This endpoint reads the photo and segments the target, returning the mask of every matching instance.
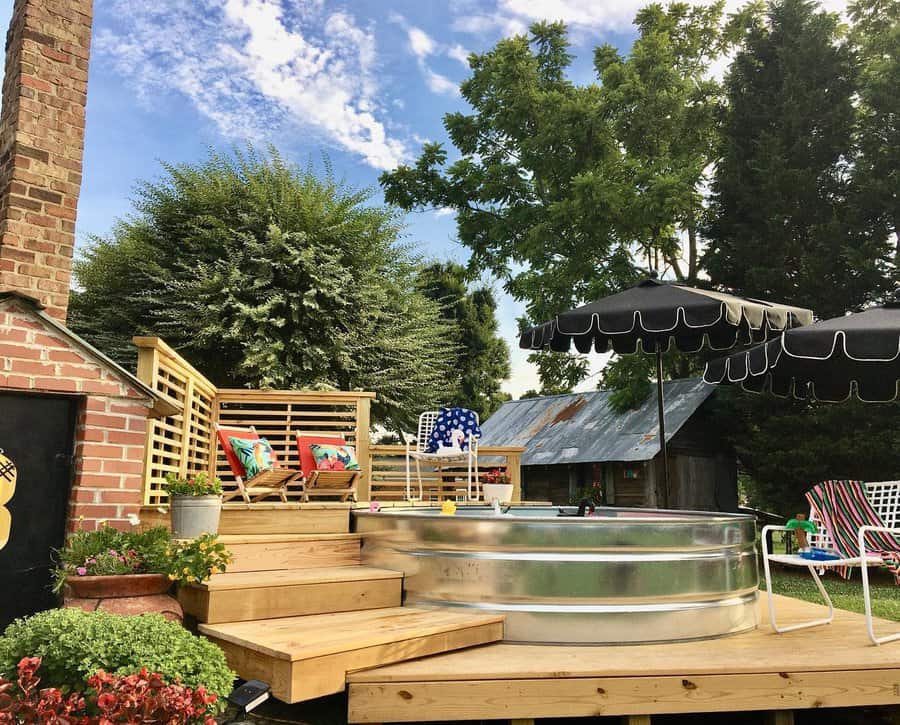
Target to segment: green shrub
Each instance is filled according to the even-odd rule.
[[[71,608],[46,611],[11,623],[0,639],[0,672],[8,677],[15,674],[17,663],[24,657],[40,656],[42,660],[41,670],[42,686],[84,690],[86,679],[100,669],[112,674],[132,674],[145,667],[151,672],[159,672],[168,685],[176,680],[189,687],[204,686],[223,702],[232,689],[235,675],[228,667],[223,652],[216,645],[202,637],[196,637],[179,625],[157,614],[122,616],[99,611],[89,612]]]

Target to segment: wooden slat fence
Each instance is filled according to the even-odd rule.
[[[368,392],[330,392],[266,391],[235,389],[220,389],[216,398],[215,419],[219,424],[243,427],[254,426],[260,435],[267,438],[279,459],[280,467],[299,468],[299,457],[295,438],[297,431],[307,435],[343,436],[349,444],[355,446],[363,471],[358,491],[360,501],[368,498],[368,469],[365,464],[369,457],[370,404],[376,395]],[[234,480],[222,451],[217,447],[217,454],[212,464],[214,474],[222,479],[224,488],[234,487]],[[301,500],[299,489],[288,489],[288,500]]]
[[[404,500],[406,493],[406,470],[405,447],[400,445],[374,445],[370,447],[371,500],[391,501]],[[472,489],[480,493],[480,484],[488,471],[499,469],[505,471],[514,487],[513,501],[521,500],[521,455],[524,449],[520,447],[492,447],[484,446],[479,448],[479,484]],[[443,476],[439,476],[436,470],[423,463],[422,476],[424,493],[423,498],[427,501],[437,501],[447,498],[462,500],[466,493],[466,474],[465,465],[459,469],[443,471]],[[418,484],[414,467],[411,477],[411,487],[414,496],[418,496]]]

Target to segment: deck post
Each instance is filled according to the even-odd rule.
[[[360,478],[356,496],[358,501],[369,501],[371,496],[372,460],[370,454],[370,397],[359,397],[356,402],[356,446],[357,460],[365,467]]]

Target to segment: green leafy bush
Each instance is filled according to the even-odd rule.
[[[0,675],[13,676],[22,657],[41,657],[42,686],[84,691],[88,678],[101,669],[112,674],[133,674],[143,667],[152,672],[158,672],[167,684],[178,681],[192,689],[203,686],[223,702],[232,689],[235,675],[228,667],[223,652],[216,645],[202,637],[194,636],[180,625],[157,614],[122,616],[100,611],[88,612],[72,608],[46,611],[11,623],[0,639]]]

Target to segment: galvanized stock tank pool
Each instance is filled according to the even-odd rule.
[[[436,509],[395,509],[376,512],[354,511],[355,530],[363,535],[362,563],[403,571],[406,603],[465,607],[506,614],[505,640],[530,643],[625,644],[712,638],[752,629],[757,625],[757,560],[755,550],[755,521],[751,516],[735,514],[598,507],[593,517],[575,517],[573,508],[513,506],[505,515],[496,515],[489,507],[459,507],[455,515],[442,515]]]

